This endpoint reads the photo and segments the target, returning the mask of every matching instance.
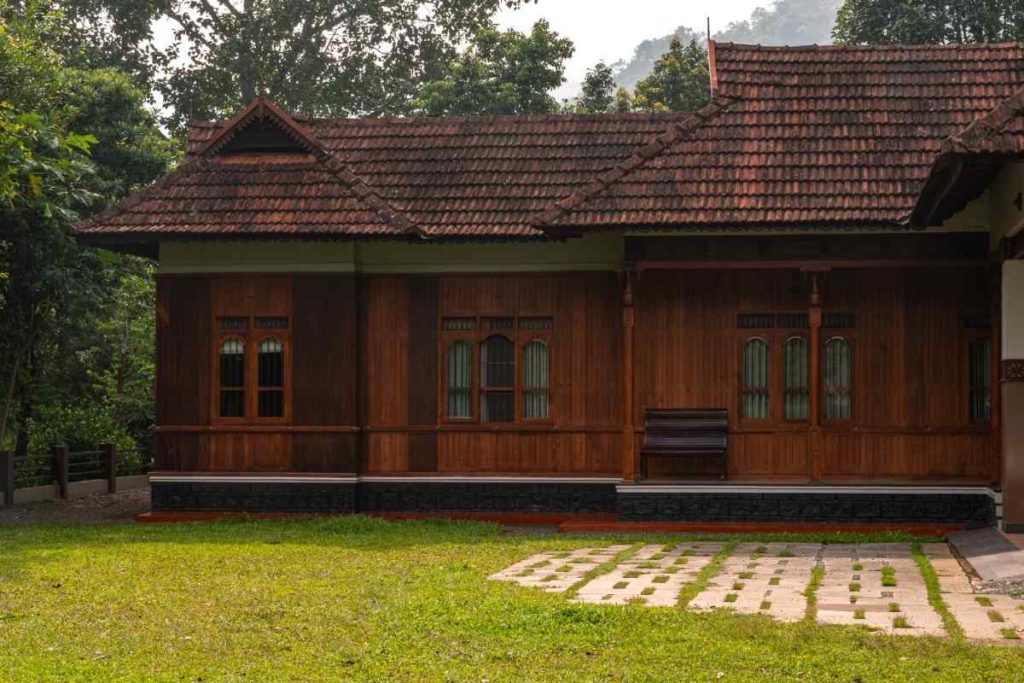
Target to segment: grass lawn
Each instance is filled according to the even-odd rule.
[[[436,522],[389,523],[357,517],[334,519],[165,525],[29,526],[0,528],[0,681],[312,681],[316,680],[501,681],[827,680],[832,681],[1024,681],[1024,650],[970,645],[960,638],[878,637],[858,628],[776,623],[765,617],[691,613],[680,609],[570,605],[564,596],[486,580],[486,576],[537,551],[606,543],[613,538],[508,536],[492,525]]]

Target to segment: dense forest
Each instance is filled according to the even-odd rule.
[[[550,94],[561,82],[574,45],[541,20],[528,33],[496,28],[494,12],[522,0],[187,0],[0,0],[0,448],[35,454],[63,441],[74,449],[111,441],[138,459],[146,457],[153,421],[154,264],[148,260],[84,247],[74,241],[71,226],[161,176],[181,158],[183,124],[192,118],[217,119],[231,114],[256,93],[266,94],[288,109],[318,115],[347,116],[659,111],[693,111],[709,99],[707,57],[701,36],[687,28],[639,46],[630,64],[592,66],[577,98],[561,103]],[[719,40],[772,43],[863,43],[1019,40],[1024,26],[1022,2],[1006,0],[943,2],[936,0],[782,0],[715,34]],[[173,41],[159,41],[156,26],[173,26]]]

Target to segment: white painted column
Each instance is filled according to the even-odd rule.
[[[1001,335],[1001,360],[999,372],[1000,383],[1002,447],[1002,484],[1004,499],[1003,516],[1005,529],[1009,532],[1024,533],[1024,260],[1007,260],[1002,264]]]

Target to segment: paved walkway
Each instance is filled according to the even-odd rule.
[[[685,606],[696,611],[723,609],[745,614],[763,614],[781,621],[793,622],[813,617],[820,624],[861,625],[875,632],[899,635],[948,635],[942,617],[930,601],[928,588],[909,544],[833,544],[741,543],[730,549],[723,543],[684,543],[664,545],[622,545],[534,555],[490,577],[555,592],[568,593],[575,602],[612,605],[632,603],[655,607],[677,607],[684,588],[696,582],[701,588]],[[922,561],[931,565],[938,579],[938,597],[969,640],[1010,644],[1024,642],[1024,600],[1005,595],[976,592],[970,578],[945,544],[924,544]]]

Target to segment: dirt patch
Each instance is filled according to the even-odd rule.
[[[146,487],[126,491],[115,494],[99,494],[80,497],[65,501],[51,501],[19,505],[8,508],[0,508],[0,525],[13,525],[43,523],[54,523],[91,524],[133,521],[137,514],[150,511],[150,488]]]

